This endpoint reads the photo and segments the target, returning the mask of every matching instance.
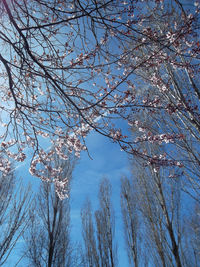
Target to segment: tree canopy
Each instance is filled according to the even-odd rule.
[[[121,149],[134,156],[143,160],[144,164],[153,166],[155,172],[164,167],[171,178],[184,174],[195,191],[199,185],[198,181],[200,164],[199,159],[200,118],[199,109],[200,92],[199,87],[199,2],[178,0],[166,1],[161,0],[113,1],[82,0],[74,1],[54,0],[2,0],[0,4],[0,43],[1,47],[0,58],[1,70],[0,74],[1,116],[2,127],[1,138],[1,151],[20,162],[26,158],[27,148],[32,150],[30,173],[44,180],[53,180],[63,190],[68,180],[57,181],[61,168],[55,168],[49,163],[55,153],[65,160],[69,151],[79,157],[81,151],[87,149],[85,139],[92,130],[107,137],[120,145]],[[120,118],[133,129],[133,134],[128,135],[118,122]],[[46,151],[43,146],[43,138],[48,138],[53,148]],[[7,170],[2,156],[2,172]],[[44,176],[47,169],[51,172],[51,178]],[[160,148],[156,150],[151,147],[156,145]]]

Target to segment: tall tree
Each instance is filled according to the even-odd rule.
[[[140,226],[140,222],[138,209],[137,205],[139,204],[137,200],[136,194],[134,190],[133,186],[128,179],[129,178],[122,178],[121,183],[121,204],[122,214],[124,225],[124,229],[126,245],[130,264],[133,266],[138,267],[140,263],[139,260],[141,258],[140,251],[140,245],[141,241],[140,232],[141,231]]]
[[[143,255],[148,254],[148,263],[157,266],[174,266],[178,267],[182,266],[186,266],[186,259],[188,256],[185,252],[185,245],[186,235],[185,230],[190,224],[185,225],[184,220],[186,215],[184,211],[186,204],[183,199],[186,195],[181,190],[181,182],[180,178],[174,178],[170,180],[163,170],[155,173],[151,166],[141,168],[139,164],[138,165],[133,163],[134,167],[133,179],[131,183],[126,179],[123,180],[122,187],[122,210],[124,221],[125,234],[128,246],[129,252],[132,252],[132,260],[135,265],[139,263],[135,260],[138,259],[144,264]],[[138,253],[138,240],[140,243],[140,253]]]
[[[116,247],[114,239],[115,224],[113,206],[112,208],[111,200],[110,195],[111,197],[111,186],[108,180],[109,179],[104,178],[101,183],[100,185],[99,192],[99,197],[100,209],[95,212],[96,225],[97,229],[97,236],[99,253],[100,253],[101,266],[112,267],[117,266],[117,254]]]
[[[31,200],[30,189],[28,186],[24,191],[22,184],[17,183],[14,170],[11,166],[9,166],[8,160],[1,155],[1,169],[3,165],[7,165],[7,174],[0,172],[0,229],[1,233],[0,238],[0,266],[5,266],[12,253],[16,246],[18,241],[22,238],[23,234],[27,227],[29,222],[29,218],[28,213],[31,206]]]
[[[96,227],[95,229],[92,219],[92,215],[90,203],[87,202],[87,205],[83,208],[82,213],[83,236],[85,245],[86,253],[86,266],[113,267],[117,266],[117,254],[116,245],[114,239],[114,232],[115,228],[114,221],[114,213],[110,198],[111,194],[111,185],[107,179],[103,179],[100,185],[99,192],[99,199],[100,207],[95,213],[95,217]],[[96,229],[96,235],[95,237],[94,230]]]
[[[31,266],[61,267],[74,266],[75,260],[73,257],[75,249],[72,245],[70,238],[70,208],[69,197],[64,200],[60,199],[54,188],[53,183],[42,182],[40,191],[36,198],[34,208],[30,212],[30,218],[31,222],[29,226],[29,231],[26,232],[25,237],[26,245],[25,249],[27,259],[28,257]],[[54,160],[53,164],[55,168],[62,168],[63,172],[59,174],[56,178],[58,181],[62,181],[66,179],[71,180],[74,163],[73,159],[66,161],[61,160],[57,156]],[[70,181],[65,189],[69,196],[70,192]]]
[[[185,227],[185,236],[183,249],[185,256],[184,260],[185,262],[185,266],[193,266],[198,267],[200,260],[200,252],[199,254],[200,248],[200,206],[199,202],[196,202],[193,206],[188,212],[188,216],[186,216],[184,221]]]
[[[82,234],[84,242],[85,248],[85,266],[90,267],[94,267],[92,266],[99,267],[100,267],[99,256],[97,246],[97,241],[95,235],[95,227],[93,223],[93,216],[91,208],[91,204],[89,200],[87,200],[87,201],[83,207],[81,212],[82,226]]]

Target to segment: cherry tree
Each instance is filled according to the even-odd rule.
[[[121,149],[132,155],[142,158],[146,163],[154,166],[155,171],[161,167],[175,169],[169,175],[174,175],[177,168],[184,167],[189,168],[188,177],[194,169],[195,173],[192,179],[196,179],[199,173],[198,149],[194,149],[194,144],[199,141],[199,89],[198,85],[199,55],[198,28],[199,1],[189,1],[190,5],[186,5],[187,1],[175,0],[171,1],[153,0],[124,1],[88,0],[84,1],[44,0],[39,1],[15,0],[2,0],[0,4],[0,43],[2,48],[0,54],[1,74],[0,72],[1,102],[0,107],[2,116],[1,151],[7,152],[8,156],[20,162],[25,160],[28,147],[32,152],[30,173],[44,180],[53,180],[61,190],[65,188],[67,180],[58,182],[56,178],[62,169],[51,168],[50,162],[56,152],[62,159],[68,160],[67,151],[79,156],[81,151],[87,149],[85,139],[92,130],[109,138],[120,145]],[[156,143],[160,145],[174,143],[173,153],[169,153],[171,146],[161,154],[153,154],[149,151],[141,149],[140,145],[145,142],[149,144]],[[127,136],[117,122],[120,117],[136,130],[136,137]],[[142,112],[159,122],[159,126],[149,129],[145,124],[142,117],[135,119]],[[43,138],[50,140],[53,149],[46,151],[43,146]],[[49,178],[44,175],[47,169],[53,173]],[[153,95],[150,88],[154,88]],[[179,157],[180,151],[183,157]]]

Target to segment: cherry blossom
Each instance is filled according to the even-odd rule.
[[[0,45],[2,49],[0,53],[0,92],[1,100],[0,109],[2,114],[1,123],[3,127],[0,139],[0,148],[2,153],[6,153],[9,158],[18,162],[23,162],[31,152],[30,174],[52,183],[54,178],[58,193],[65,187],[65,183],[56,179],[59,170],[50,165],[54,155],[58,155],[62,160],[69,160],[69,154],[81,157],[81,152],[87,149],[87,139],[92,131],[102,135],[119,145],[122,150],[134,157],[138,157],[154,167],[159,172],[158,166],[165,168],[183,168],[188,174],[192,168],[196,170],[195,176],[199,177],[199,149],[195,148],[199,143],[200,119],[199,64],[200,45],[199,40],[199,0],[187,8],[182,0],[171,1],[152,0],[124,1],[68,1],[61,0],[45,1],[14,1],[2,0],[0,5],[1,17]],[[121,120],[130,126],[130,132],[120,126]],[[44,140],[54,147],[45,151]],[[51,180],[45,176],[46,171],[51,172]],[[160,157],[162,151],[167,153],[166,159]],[[158,145],[157,154],[150,151]],[[59,193],[62,198],[65,194]]]

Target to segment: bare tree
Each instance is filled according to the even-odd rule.
[[[112,267],[117,266],[117,256],[116,245],[114,239],[115,224],[114,217],[114,211],[111,202],[111,186],[108,180],[109,179],[104,178],[101,183],[100,186],[99,191],[99,195],[100,209],[95,212],[96,223],[97,229],[97,233],[98,247],[100,255],[101,261],[101,266]]]
[[[73,266],[74,262],[73,256],[74,250],[70,238],[70,210],[69,197],[64,200],[60,200],[59,196],[55,191],[53,183],[42,182],[40,191],[36,198],[34,208],[30,212],[30,218],[31,222],[29,228],[25,236],[26,244],[25,251],[26,249],[26,256],[29,260],[31,266],[64,267]],[[57,156],[52,164],[57,168],[62,167],[63,172],[56,178],[61,181],[65,179],[71,180],[72,173],[74,165],[74,161],[73,159],[66,161],[61,160]],[[65,190],[70,194],[70,181]]]
[[[7,165],[7,175],[0,173],[0,229],[1,233],[0,238],[0,266],[4,266],[12,253],[17,244],[17,242],[21,239],[23,234],[27,227],[29,222],[29,218],[28,213],[31,206],[31,200],[30,189],[28,186],[26,190],[24,190],[21,184],[16,185],[15,171]],[[8,165],[8,160],[1,155],[1,162]]]
[[[155,173],[152,168],[147,167],[142,169],[144,171],[135,172],[133,179],[135,196],[137,200],[138,214],[141,218],[142,225],[140,227],[144,230],[142,231],[143,247],[143,251],[148,251],[151,256],[150,260],[157,266],[178,266],[176,267],[184,266],[184,256],[181,247],[184,239],[183,224],[182,222],[183,216],[181,209],[181,188],[180,179],[173,179],[169,180],[165,175],[164,171]]]
[[[85,248],[85,266],[91,267],[95,266],[96,267],[100,267],[99,256],[97,246],[97,242],[95,234],[95,228],[93,222],[91,206],[91,204],[89,200],[87,200],[87,201],[83,207],[81,212],[82,224],[82,234],[84,242]]]
[[[184,224],[185,222],[185,235],[183,249],[185,257],[184,259],[185,261],[185,266],[193,266],[197,267],[199,266],[200,258],[200,252],[199,254],[200,248],[200,206],[198,202],[196,202],[185,217]]]
[[[127,252],[129,257],[129,261],[132,266],[138,267],[140,263],[139,259],[141,258],[140,251],[141,240],[140,236],[140,232],[141,230],[140,225],[139,214],[137,206],[139,204],[137,200],[136,194],[134,190],[133,186],[127,178],[122,178],[121,183],[121,206],[124,225],[124,230],[127,249]]]
[[[111,192],[111,186],[107,179],[103,179],[100,185],[99,193],[99,197],[100,207],[95,213],[96,228],[94,226],[92,220],[92,216],[90,204],[87,201],[87,205],[83,208],[82,213],[83,236],[85,245],[86,253],[86,262],[87,266],[99,266],[112,267],[117,266],[117,252],[116,245],[114,239],[114,231],[115,227],[114,220],[114,213],[111,202],[110,198]],[[96,237],[94,233],[94,229],[96,229]]]

